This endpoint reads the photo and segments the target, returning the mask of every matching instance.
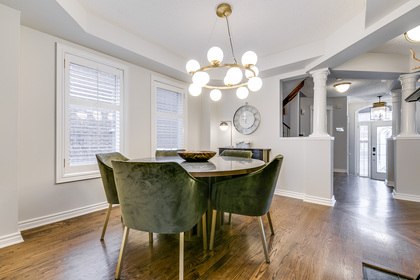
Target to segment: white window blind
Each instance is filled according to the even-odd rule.
[[[122,100],[124,89],[124,69],[121,65],[94,55],[62,45],[57,44],[57,144],[56,183],[100,177],[97,165],[96,154],[110,152],[122,151]]]
[[[120,76],[70,62],[69,67],[69,160],[69,166],[76,166],[93,164],[97,163],[95,155],[98,153],[120,151]]]
[[[156,89],[156,116],[157,150],[175,150],[184,148],[184,117],[183,94],[179,92],[166,89],[158,86]]]

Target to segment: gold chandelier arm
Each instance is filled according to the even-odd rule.
[[[411,47],[410,51],[412,55],[412,60],[419,62],[420,62],[420,59],[419,59],[415,57],[415,53],[413,49]],[[420,69],[420,66],[416,66],[410,69],[415,70]]]
[[[233,89],[245,86],[249,85],[248,84],[248,82],[245,82],[245,83],[229,86],[213,86],[207,85],[203,86],[203,88],[212,89],[217,89],[221,90],[228,89]]]
[[[230,45],[233,58],[235,62],[236,64],[237,62],[234,52],[233,44],[231,35],[229,22],[228,20],[228,16],[225,16],[227,24],[228,35],[229,37]]]
[[[211,65],[205,66],[191,73],[194,74],[195,72],[202,71],[206,71],[210,69],[221,68],[230,68],[235,67],[251,71],[256,77],[256,74],[254,70],[250,67],[254,65],[248,65],[244,66],[239,64],[213,64],[215,65]]]
[[[411,43],[419,43],[419,41],[415,41],[410,39],[407,34],[407,32],[405,32],[404,35],[406,40],[410,42]]]

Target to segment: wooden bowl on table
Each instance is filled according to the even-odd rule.
[[[178,151],[178,155],[183,159],[186,161],[191,162],[203,162],[207,161],[217,154],[213,151]]]

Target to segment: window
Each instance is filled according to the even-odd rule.
[[[57,183],[99,177],[95,154],[100,153],[122,151],[122,102],[124,78],[124,70],[112,62],[97,58],[89,54],[57,44],[57,158],[57,174],[56,179]]]
[[[185,135],[187,130],[186,115],[187,110],[186,105],[185,85],[176,83],[172,81],[156,77],[152,77],[153,88],[152,95],[152,154],[154,154],[155,150],[174,150],[186,148],[186,139]]]

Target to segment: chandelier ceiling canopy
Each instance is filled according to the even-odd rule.
[[[216,46],[210,48],[207,54],[207,58],[210,65],[201,67],[197,60],[189,60],[186,65],[186,71],[192,75],[192,83],[189,87],[189,91],[191,95],[196,96],[200,95],[203,88],[211,89],[210,98],[215,101],[221,100],[222,95],[221,90],[230,89],[236,89],[237,98],[244,99],[248,96],[250,90],[254,92],[260,90],[262,86],[262,81],[260,77],[258,77],[259,71],[256,65],[258,58],[254,51],[247,51],[242,55],[241,64],[238,64],[234,52],[229,23],[228,18],[232,13],[231,5],[223,3],[218,6],[216,10],[216,13],[218,17],[226,19],[228,33],[232,56],[234,61],[233,63],[222,63],[224,56],[222,49]],[[221,69],[226,68],[227,70],[223,80],[224,86],[212,85],[208,83],[211,81],[210,73],[216,69]]]

